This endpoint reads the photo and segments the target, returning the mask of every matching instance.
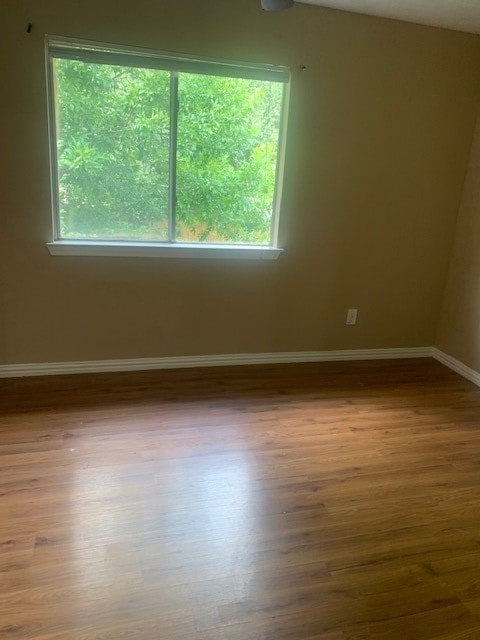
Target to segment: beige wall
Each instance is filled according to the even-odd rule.
[[[479,249],[480,227],[480,115],[477,123],[471,155],[458,221],[457,228],[438,331],[437,338],[438,348],[476,370],[480,372],[480,253]]]
[[[168,3],[163,0],[2,0],[0,7],[0,134],[0,256],[1,268],[0,363],[12,363],[224,353],[423,346],[433,343],[453,234],[480,92],[480,40],[474,36],[300,5],[278,15],[261,12],[257,0],[176,0]],[[279,239],[286,250],[277,262],[194,261],[190,260],[50,257],[44,243],[50,239],[50,202],[43,49],[43,34],[64,35],[222,57],[288,65],[293,69],[286,177]],[[345,327],[346,308],[359,307],[358,326]],[[33,22],[32,35],[25,34],[26,22]]]

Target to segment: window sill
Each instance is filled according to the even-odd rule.
[[[266,246],[238,245],[191,244],[185,243],[168,244],[140,242],[106,242],[69,240],[60,240],[46,243],[50,254],[56,256],[99,256],[122,257],[141,257],[207,259],[276,260],[282,252],[282,249]]]

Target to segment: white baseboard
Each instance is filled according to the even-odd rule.
[[[242,354],[223,354],[211,355],[109,360],[35,363],[0,365],[0,378],[90,373],[169,369],[174,368],[190,368],[237,365],[339,361],[412,358],[432,357],[473,383],[480,387],[480,373],[435,347],[417,347],[413,348],[367,349],[349,350],[260,353]]]
[[[430,353],[435,359],[478,386],[480,386],[480,373],[471,368],[449,355],[433,346]]]
[[[293,363],[335,361],[432,357],[431,347],[417,347],[411,348],[372,349],[325,351],[284,352],[239,354],[225,354],[211,355],[109,360],[35,363],[0,365],[0,378],[106,372],[205,367],[256,364]]]

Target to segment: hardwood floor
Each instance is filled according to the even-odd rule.
[[[430,359],[248,367],[4,380],[0,384],[0,639],[16,640],[480,640],[480,389]]]

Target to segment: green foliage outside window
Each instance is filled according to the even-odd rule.
[[[176,162],[176,213],[175,236],[178,241],[269,244],[275,181],[282,89],[282,83],[187,73],[180,73],[178,79],[179,102],[176,157],[171,159],[171,128],[170,71],[93,63],[68,59],[54,59],[54,76],[56,101],[60,234],[64,239],[81,238],[119,240],[164,241],[169,239],[170,161]]]

